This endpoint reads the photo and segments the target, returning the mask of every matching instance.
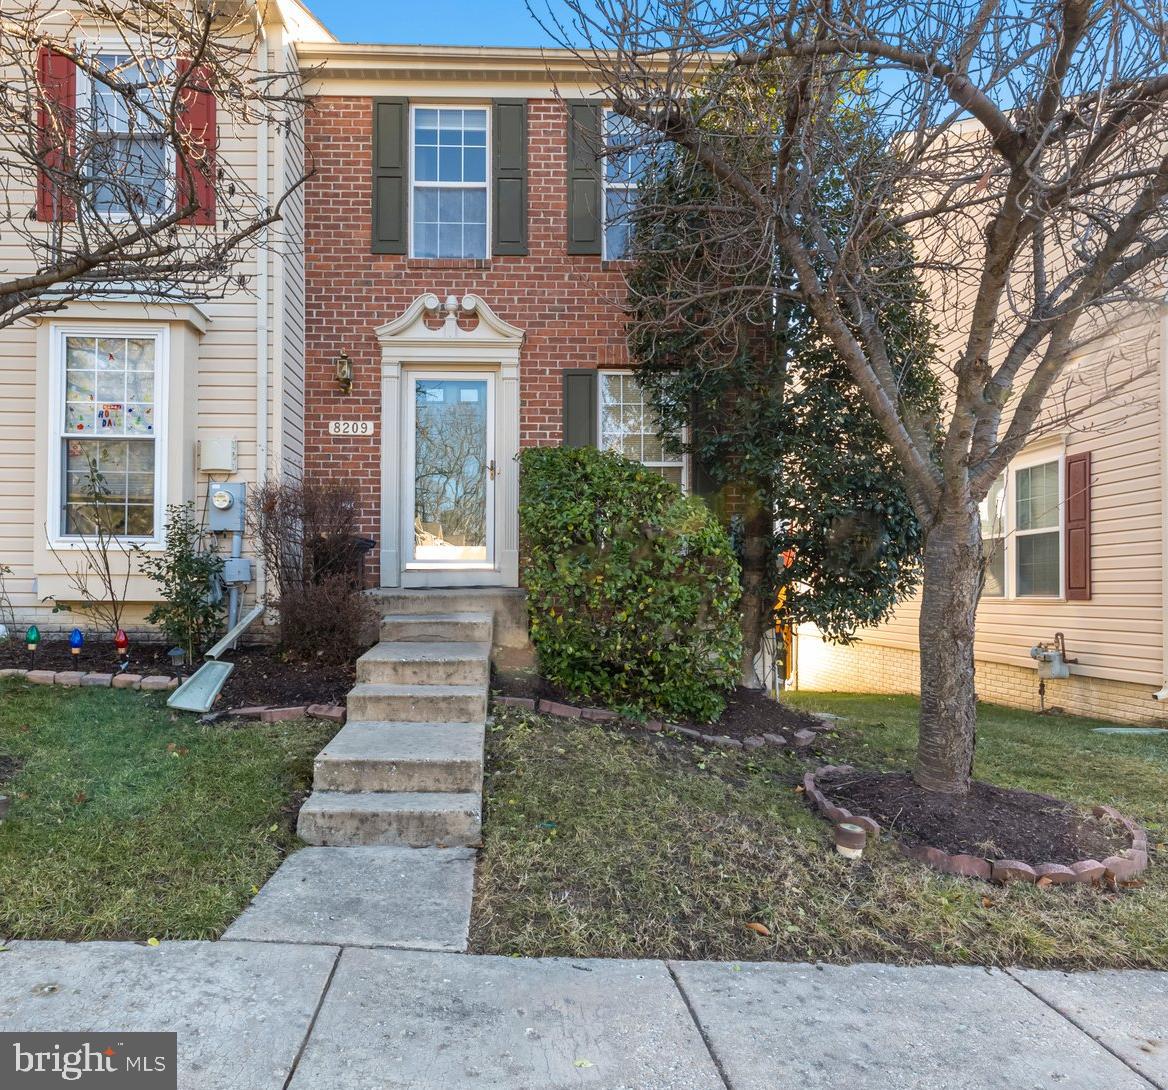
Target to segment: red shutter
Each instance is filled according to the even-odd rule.
[[[76,218],[73,203],[66,197],[58,193],[50,171],[67,168],[74,136],[76,101],[76,69],[72,59],[43,45],[38,52],[38,82],[40,87],[37,122],[38,130],[37,159],[42,165],[38,172],[36,215],[40,221],[71,221]]]
[[[184,137],[185,155],[179,154],[176,171],[177,199],[183,206],[187,203],[192,182],[198,205],[197,211],[182,222],[200,225],[213,225],[215,221],[215,157],[217,142],[216,115],[216,99],[210,88],[210,70],[204,66],[191,71],[191,61],[181,58],[177,64],[180,78],[190,71],[189,81],[183,88],[178,128]]]
[[[1091,514],[1090,490],[1091,454],[1087,452],[1066,457],[1065,465],[1066,499],[1064,509],[1066,552],[1066,596],[1068,600],[1089,600],[1091,596],[1090,558],[1091,544],[1090,518]]]

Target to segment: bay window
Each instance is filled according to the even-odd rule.
[[[142,541],[156,540],[161,534],[161,450],[158,439],[161,428],[162,390],[167,339],[164,330],[154,331],[65,328],[54,331],[52,407],[56,431],[50,483],[50,537],[62,542],[93,534],[100,527],[113,536]]]
[[[412,256],[418,258],[485,259],[487,255],[488,223],[488,112],[486,108],[417,107],[412,108],[411,141],[412,177],[411,183],[412,233]]]

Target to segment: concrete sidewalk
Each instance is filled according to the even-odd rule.
[[[164,943],[158,949],[131,943],[14,943],[0,957],[0,1028],[7,1030],[177,1030],[183,1090],[458,1090],[465,1087],[504,1090],[782,1090],[789,1088],[1053,1088],[1064,1090],[1168,1090],[1168,974],[1142,972],[1062,973],[921,967],[528,959],[469,956],[449,953],[237,941]]]

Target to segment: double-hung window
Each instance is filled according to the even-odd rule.
[[[1055,460],[1016,468],[1013,472],[1015,521],[1014,528],[1016,558],[1015,567],[1015,596],[1059,596],[1062,590],[1061,477],[1061,461]]]
[[[92,188],[92,201],[97,213],[113,218],[156,218],[171,210],[174,170],[170,145],[146,107],[152,95],[167,93],[164,86],[169,60],[152,61],[145,65],[132,55],[110,51],[95,55],[95,67],[108,74],[114,87],[93,76],[82,81],[81,102],[87,141],[85,152]]]
[[[1063,530],[1064,474],[1062,458],[1037,453],[1015,463],[995,482],[981,508],[983,547],[986,567],[983,595],[996,597],[1061,597],[1063,593]]]
[[[411,204],[412,210],[412,256],[418,258],[485,259],[487,255],[488,223],[488,109],[415,106],[412,110],[411,132],[412,168]]]
[[[661,435],[659,421],[631,371],[601,371],[599,375],[599,417],[598,436],[600,449],[612,450],[644,465],[684,489],[688,485],[685,458],[669,451]]]
[[[638,128],[630,119],[606,110],[603,115],[605,154],[602,166],[603,204],[604,209],[603,256],[606,260],[620,260],[627,257],[630,249],[632,226],[631,220],[636,204],[638,179],[644,174],[647,164],[647,157]]]
[[[49,492],[56,501],[54,536],[60,540],[92,535],[100,525],[108,534],[133,539],[157,539],[161,526],[161,453],[158,443],[167,334],[161,330],[151,332],[71,329],[54,330],[55,474],[57,487]]]

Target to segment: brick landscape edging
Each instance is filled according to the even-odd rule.
[[[937,848],[894,841],[904,855],[943,873],[1005,884],[1011,881],[1038,882],[1045,879],[1051,884],[1094,883],[1107,876],[1116,881],[1128,881],[1144,871],[1148,866],[1147,835],[1143,828],[1111,807],[1099,805],[1093,808],[1094,817],[1108,819],[1123,828],[1129,839],[1129,847],[1103,860],[1086,859],[1067,865],[1048,863],[1032,866],[1018,860],[990,859],[959,853],[951,854]],[[859,825],[872,837],[880,836],[882,826],[870,817],[858,815],[831,802],[816,783],[816,775],[855,771],[851,765],[825,766],[804,775],[803,785],[806,796],[814,808],[834,826],[846,821]]]

